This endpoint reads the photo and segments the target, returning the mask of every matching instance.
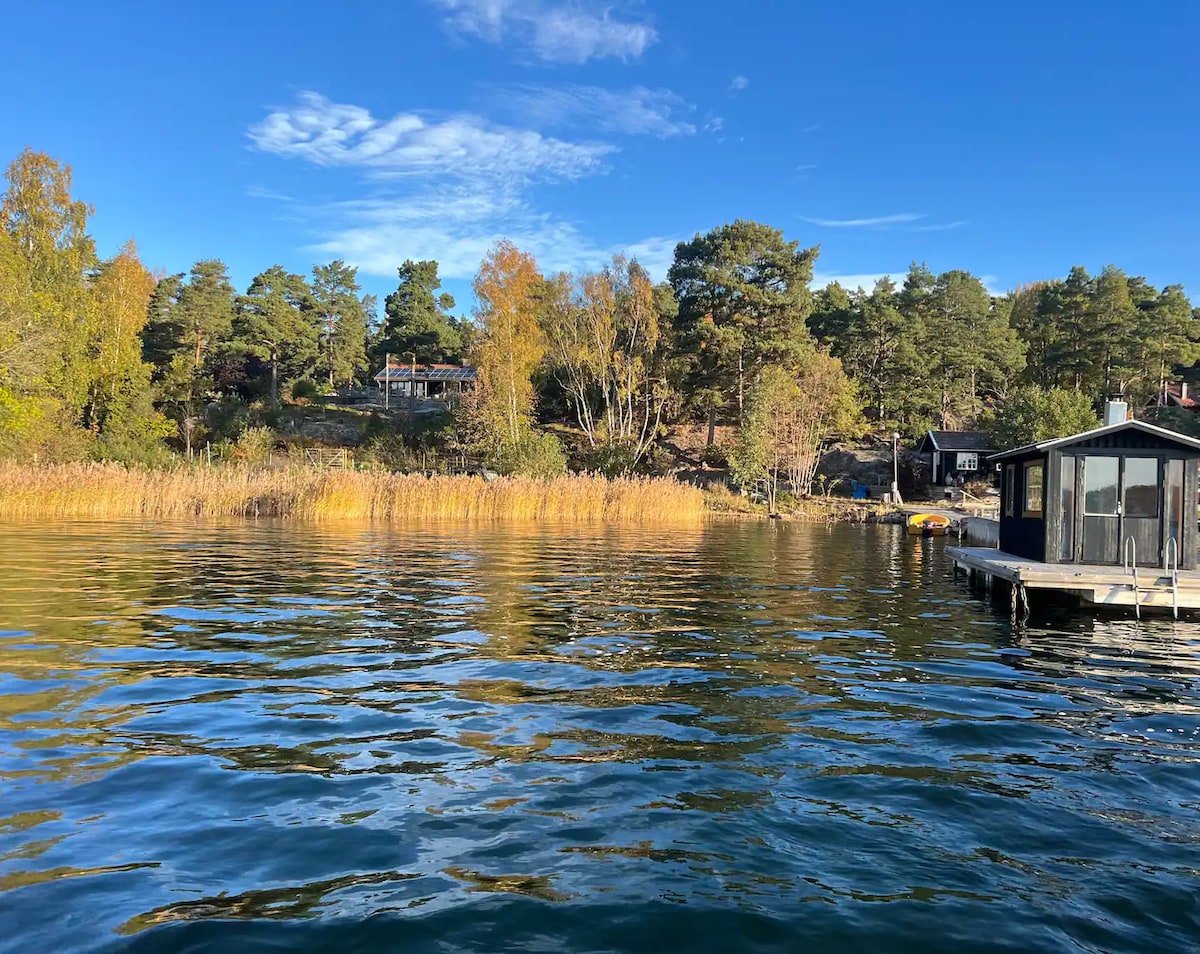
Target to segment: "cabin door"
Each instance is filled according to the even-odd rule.
[[[1132,554],[1136,548],[1136,560],[1139,566],[1162,566],[1161,485],[1160,462],[1159,458],[1088,455],[1080,458],[1080,478],[1083,506],[1079,562],[1095,564],[1122,564],[1127,548]]]

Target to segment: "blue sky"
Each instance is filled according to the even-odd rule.
[[[0,64],[0,154],[6,162],[28,143],[72,164],[78,196],[96,205],[93,230],[104,254],[132,236],[148,265],[181,272],[199,257],[223,257],[240,287],[275,261],[298,271],[339,256],[359,266],[366,289],[385,295],[404,258],[436,258],[461,305],[483,250],[504,235],[535,254],[544,270],[595,268],[615,251],[628,251],[663,278],[676,241],[738,217],[763,220],[805,244],[821,244],[817,283],[836,276],[852,285],[923,259],[934,269],[968,268],[998,291],[1084,265],[1094,272],[1110,261],[1159,285],[1179,281],[1200,298],[1200,128],[1199,5],[1186,2],[914,3],[689,0],[441,0],[164,3],[128,0],[120,3],[14,4],[4,16],[10,43]]]

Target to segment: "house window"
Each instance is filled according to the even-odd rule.
[[[1043,513],[1043,461],[1027,462],[1024,467],[1024,496],[1023,517],[1041,517]]]
[[[1005,517],[1013,517],[1015,512],[1015,465],[1010,464],[1006,466],[1005,481],[1006,492],[1005,503]]]
[[[964,472],[973,472],[978,471],[979,462],[977,453],[957,453],[957,470]]]

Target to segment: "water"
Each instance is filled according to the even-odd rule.
[[[889,528],[723,525],[695,531],[305,528],[246,524],[200,527],[83,524],[0,528],[0,951],[668,951],[1192,951],[1200,946],[1200,625],[1044,613],[1024,632],[953,581],[936,541],[911,540]]]

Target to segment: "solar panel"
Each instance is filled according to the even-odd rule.
[[[441,368],[418,368],[414,377],[411,367],[398,367],[392,366],[385,371],[381,370],[375,377],[375,381],[405,381],[415,377],[416,381],[475,381],[478,376],[476,369],[465,367]]]

